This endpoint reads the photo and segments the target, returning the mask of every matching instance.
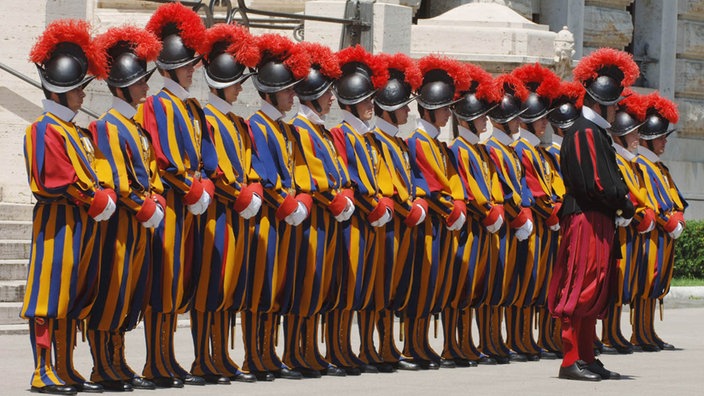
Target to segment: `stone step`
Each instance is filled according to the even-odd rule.
[[[26,221],[31,222],[34,205],[30,204],[0,202],[0,221]]]
[[[32,221],[14,221],[0,220],[0,240],[18,240],[25,239],[30,240],[32,231]]]
[[[14,325],[19,324],[26,323],[26,320],[22,319],[19,315],[22,307],[22,302],[0,302],[0,325]]]
[[[28,260],[24,259],[0,259],[0,281],[5,280],[22,280],[26,279],[27,275],[28,267]]]
[[[26,281],[24,280],[6,280],[4,281],[0,281],[0,302],[19,302],[23,301]]]
[[[29,259],[31,242],[28,238],[27,240],[0,240],[0,258],[5,259]]]

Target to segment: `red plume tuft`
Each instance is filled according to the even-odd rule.
[[[179,35],[185,45],[199,53],[202,53],[201,47],[204,41],[205,35],[205,28],[198,14],[180,3],[168,3],[159,7],[154,13],[147,24],[146,29],[154,34],[161,39],[163,28],[170,23],[174,23],[179,31]]]
[[[299,47],[289,39],[282,35],[269,33],[261,35],[257,39],[257,44],[262,54],[260,62],[268,62],[272,57],[283,61],[284,65],[291,71],[295,79],[302,79],[308,75],[310,67],[310,60],[308,55]]]
[[[205,36],[205,40],[201,49],[206,60],[210,60],[210,53],[217,42],[225,42],[229,45],[225,50],[235,57],[238,62],[247,67],[255,67],[260,60],[260,52],[258,48],[255,44],[255,38],[251,36],[247,29],[239,25],[233,24],[225,24],[219,23],[206,30]]]
[[[332,50],[328,47],[322,44],[310,42],[302,42],[297,45],[301,47],[303,52],[307,53],[310,59],[312,65],[318,65],[322,74],[331,79],[338,79],[341,75],[341,71],[336,58]]]
[[[99,49],[91,39],[90,32],[91,28],[89,23],[83,20],[67,19],[62,19],[50,23],[34,45],[30,53],[30,61],[42,65],[51,58],[53,52],[58,44],[64,42],[70,42],[79,46],[85,54],[88,61],[88,72],[96,77],[103,78],[107,75],[107,61],[104,52]]]
[[[496,88],[500,98],[504,96],[508,92],[513,92],[513,96],[522,102],[529,96],[529,92],[524,85],[523,82],[511,74],[502,74],[495,79]]]
[[[359,45],[355,45],[357,46],[344,48],[336,53],[336,57],[341,68],[346,64],[352,62],[357,62],[365,65],[372,71],[371,80],[374,87],[378,89],[386,85],[389,77],[389,73],[383,58],[376,57],[369,53],[362,47]]]
[[[109,29],[95,39],[96,46],[103,51],[107,51],[120,42],[125,42],[139,58],[149,62],[155,60],[160,52],[162,47],[161,43],[157,37],[152,33],[144,29],[129,25],[119,27],[114,27]]]
[[[575,80],[582,82],[598,77],[598,71],[606,66],[614,66],[620,69],[624,76],[620,86],[626,87],[632,85],[640,74],[637,64],[633,61],[632,56],[628,53],[610,48],[601,48],[581,59],[573,72]]]
[[[385,61],[389,70],[393,69],[401,71],[404,75],[404,81],[410,85],[412,91],[416,91],[422,84],[422,75],[415,61],[403,53],[397,53],[393,55],[387,54],[382,54],[378,55]]]
[[[419,67],[424,77],[429,71],[439,69],[445,71],[453,81],[455,88],[455,99],[459,98],[460,94],[468,90],[472,81],[470,76],[469,69],[462,63],[448,57],[436,55],[429,55],[419,59]]]
[[[520,66],[510,73],[523,82],[529,90],[531,90],[530,85],[537,84],[537,86],[534,91],[538,96],[551,100],[556,98],[559,92],[560,78],[553,72],[549,69],[537,63]]]
[[[655,110],[662,117],[668,120],[672,124],[678,123],[679,116],[676,104],[672,101],[662,96],[657,91],[650,94],[645,97],[645,101],[647,101],[648,107],[648,112]]]
[[[487,72],[479,66],[471,63],[468,63],[463,66],[467,68],[471,82],[470,90],[474,90],[477,98],[491,103],[498,102],[501,98],[497,92],[494,80],[490,73]]]
[[[627,88],[623,92],[623,94],[626,97],[617,104],[620,108],[636,118],[640,122],[644,121],[648,108],[648,101],[646,100],[646,96],[637,93]]]
[[[581,109],[583,105],[583,101],[585,92],[586,92],[584,87],[581,83],[574,81],[562,81],[560,84],[558,98],[563,98],[567,101],[573,103],[577,108]]]

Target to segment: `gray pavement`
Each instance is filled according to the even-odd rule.
[[[624,375],[626,379],[593,383],[557,380],[559,360],[547,360],[531,363],[514,363],[504,366],[486,366],[418,372],[400,372],[393,374],[364,374],[359,377],[308,379],[297,381],[279,379],[270,383],[219,385],[150,391],[134,391],[147,395],[230,395],[235,394],[258,395],[358,395],[434,395],[438,394],[535,395],[565,394],[572,395],[697,395],[704,395],[704,304],[700,301],[670,301],[664,315],[665,321],[656,321],[656,329],[662,338],[679,348],[675,351],[663,351],[655,353],[637,352],[631,355],[602,355],[601,359],[607,367]],[[9,334],[0,336],[0,371],[2,380],[0,395],[28,395],[29,380],[33,365],[28,335]],[[144,360],[144,343],[141,328],[127,334],[127,357],[134,369],[140,370]],[[192,358],[192,346],[189,328],[183,327],[176,332],[177,355],[182,365],[188,369]],[[77,369],[87,377],[90,373],[91,361],[86,343],[79,343],[75,353]],[[235,361],[242,361],[241,333],[237,330],[238,343],[231,353]],[[442,348],[441,339],[432,339],[433,345],[439,352]],[[628,324],[628,312],[624,312],[624,327]],[[631,329],[624,328],[624,334],[629,335]]]

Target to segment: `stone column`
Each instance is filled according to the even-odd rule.
[[[541,0],[539,23],[549,25],[551,31],[559,32],[565,25],[573,35],[574,39],[575,59],[580,59],[582,56],[582,52],[584,32],[584,0]]]
[[[46,2],[46,22],[47,24],[56,19],[69,18],[73,18],[84,19],[92,22],[93,16],[93,12],[96,1],[80,0],[51,0]]]

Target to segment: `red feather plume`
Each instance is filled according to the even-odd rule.
[[[565,101],[568,101],[574,104],[577,108],[581,109],[583,105],[583,101],[585,92],[586,92],[584,87],[581,83],[574,81],[563,81],[560,83],[558,99],[565,98]]]
[[[372,71],[371,80],[374,88],[379,89],[385,86],[389,79],[389,75],[384,58],[376,57],[369,53],[362,47],[359,45],[355,45],[357,46],[344,48],[336,53],[336,57],[341,68],[346,64],[352,62],[356,62],[364,64]]]
[[[302,42],[297,44],[303,52],[307,53],[310,59],[312,65],[318,65],[322,74],[331,79],[336,79],[340,77],[342,73],[336,58],[332,50],[328,47],[322,44],[310,42]]]
[[[518,78],[511,74],[502,74],[495,79],[496,88],[500,98],[504,96],[508,92],[513,92],[513,96],[517,98],[518,100],[523,101],[528,97],[529,93],[522,81],[518,79]]]
[[[247,29],[239,25],[231,24],[224,24],[220,23],[206,30],[204,42],[201,49],[206,60],[210,60],[211,52],[216,43],[221,42],[227,42],[228,46],[225,51],[234,56],[239,63],[247,67],[255,67],[260,60],[260,52],[257,46],[255,45],[256,39],[250,35]]]
[[[139,58],[149,62],[155,60],[160,52],[162,47],[161,43],[157,37],[152,33],[144,29],[129,25],[111,28],[96,38],[95,41],[96,47],[105,52],[107,57],[108,50],[120,42],[126,42],[137,56]]]
[[[62,19],[50,23],[34,45],[30,53],[30,61],[37,64],[42,65],[51,58],[53,52],[58,44],[65,42],[70,42],[79,46],[85,54],[88,61],[88,73],[100,78],[105,78],[107,75],[107,60],[104,52],[99,49],[91,39],[90,30],[90,25],[87,21],[72,19]]]
[[[668,120],[672,124],[678,123],[679,116],[676,104],[672,101],[662,96],[656,91],[646,96],[645,100],[647,101],[648,105],[648,112],[655,110],[662,117]]]
[[[424,77],[429,71],[438,69],[443,70],[447,73],[454,82],[455,90],[455,99],[459,98],[460,94],[467,91],[469,89],[471,82],[470,74],[468,68],[466,68],[464,64],[448,57],[436,55],[429,55],[419,59],[419,67]]]
[[[205,28],[198,14],[180,3],[168,3],[159,7],[154,13],[147,24],[146,29],[161,39],[163,28],[170,23],[174,23],[179,31],[179,35],[185,45],[199,53],[202,53],[201,49],[205,36]]]
[[[479,66],[471,63],[468,63],[463,66],[467,68],[471,82],[470,91],[476,82],[476,86],[474,89],[476,97],[481,100],[492,103],[497,102],[502,98],[498,94],[492,75]]]
[[[257,44],[262,54],[260,62],[265,62],[269,60],[273,57],[283,61],[284,65],[291,71],[295,79],[302,79],[308,75],[310,67],[310,60],[308,55],[299,47],[288,38],[282,35],[269,33],[261,35],[257,39]]]
[[[624,75],[621,85],[625,87],[632,85],[640,74],[637,64],[633,61],[632,56],[628,53],[610,48],[602,48],[595,51],[582,59],[574,69],[573,74],[575,80],[582,82],[598,77],[598,71],[605,66],[617,66]]]
[[[547,99],[551,100],[556,98],[559,92],[559,88],[561,80],[556,74],[549,69],[537,63],[533,64],[529,64],[518,67],[511,73],[525,84],[527,88],[530,83],[537,83],[538,85],[535,91],[536,94]]]
[[[627,88],[622,92],[625,98],[618,103],[619,107],[623,110],[630,114],[640,122],[644,120],[648,109],[648,101],[646,100],[646,96],[637,93]]]
[[[412,91],[416,91],[422,84],[422,75],[416,62],[408,56],[402,53],[390,54],[381,54],[377,55],[384,60],[389,70],[393,69],[401,71],[404,75],[404,81],[410,85]]]

